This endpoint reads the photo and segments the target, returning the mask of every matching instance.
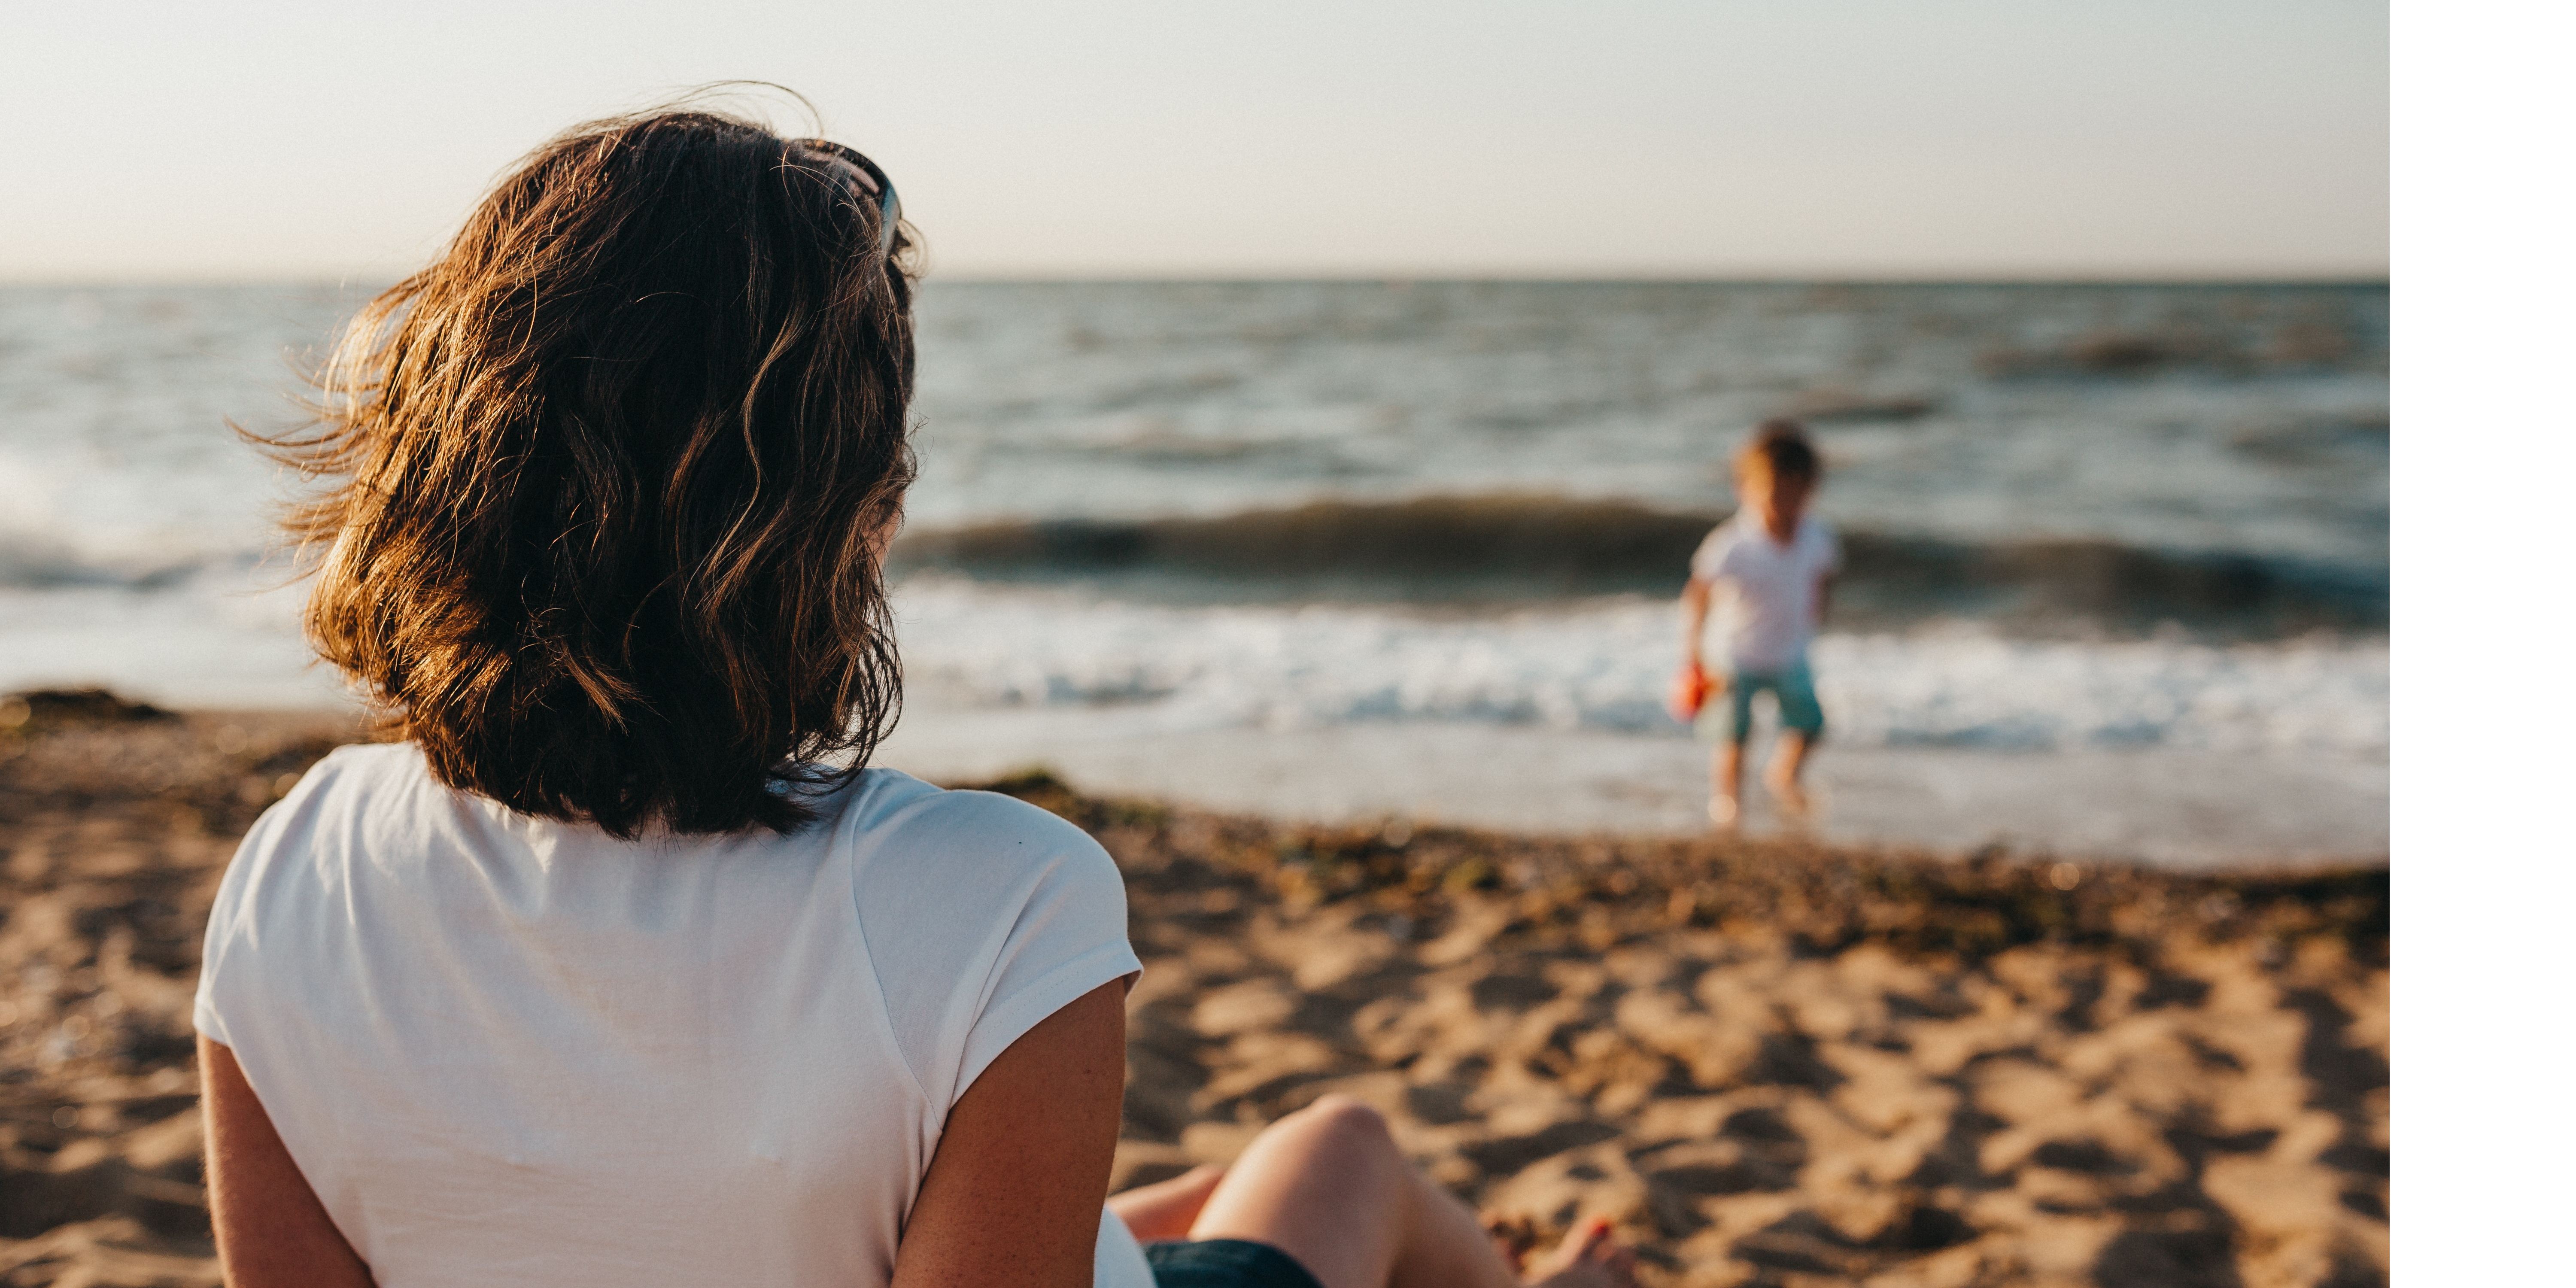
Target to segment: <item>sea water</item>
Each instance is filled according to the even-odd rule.
[[[1730,508],[1725,461],[1761,417],[1802,415],[1829,461],[1818,510],[1844,532],[1850,565],[1815,662],[1833,733],[1816,771],[1834,798],[1826,827],[1850,838],[1971,842],[1985,835],[2152,858],[2205,861],[2384,851],[2387,742],[2387,295],[2384,287],[1443,283],[931,284],[922,293],[917,486],[896,596],[913,706],[888,760],[952,776],[1048,760],[1077,781],[1320,816],[1404,812],[1579,829],[1694,825],[1698,754],[1660,709],[1679,634],[1670,604],[1696,536]],[[298,485],[234,434],[294,426],[302,380],[363,291],[276,286],[0,290],[0,688],[96,683],[172,705],[303,706],[346,701],[298,642],[294,558],[267,535],[274,510]],[[2094,823],[2049,822],[2029,783],[2081,771]]]

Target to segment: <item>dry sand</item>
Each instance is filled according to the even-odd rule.
[[[1322,829],[1080,797],[1042,777],[1002,785],[1092,829],[1127,869],[1144,978],[1134,997],[1122,1185],[1228,1157],[1263,1123],[1331,1091],[1376,1104],[1431,1173],[1492,1213],[1546,1232],[1593,1213],[1619,1220],[1655,1285],[2363,1285],[2387,1279],[2388,990],[2385,869],[2231,877],[1710,841],[1553,839],[1391,825]],[[0,1067],[0,1285],[211,1284],[188,1008],[203,916],[234,838],[299,770],[349,730],[296,718],[0,704]]]

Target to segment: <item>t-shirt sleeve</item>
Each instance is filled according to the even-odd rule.
[[[228,864],[209,913],[193,1007],[193,1023],[198,1034],[229,1047],[238,1046],[224,1017],[228,1007],[237,1005],[245,983],[238,978],[245,970],[235,949],[253,936],[251,920],[263,888],[277,885],[281,850],[289,849],[310,828],[313,805],[326,784],[348,768],[346,748],[337,750],[304,773],[297,787],[253,822]]]
[[[1815,557],[1815,571],[1818,576],[1831,575],[1840,572],[1842,565],[1842,548],[1837,531],[1830,525],[1818,519],[1816,523],[1818,553]]]
[[[1124,1222],[1104,1207],[1101,1225],[1095,1240],[1093,1288],[1156,1288],[1154,1276],[1140,1245]]]
[[[853,883],[861,926],[899,1047],[922,1089],[941,1110],[954,1103],[992,1061],[1037,1023],[1102,985],[1141,970],[1127,937],[1123,880],[1108,854],[1085,833],[1051,814],[1007,797],[979,792],[940,792],[905,812],[862,857]]]
[[[1089,856],[1076,856],[1054,868],[1026,904],[990,975],[989,994],[966,1037],[951,1102],[1014,1042],[1041,1021],[1102,985],[1137,974],[1142,969],[1126,937],[1123,888],[1108,856],[1091,843]]]
[[[219,981],[226,979],[226,955],[238,933],[250,865],[245,861],[259,834],[256,825],[226,870],[209,915],[193,1006],[193,1023],[198,1034],[227,1047],[235,1045],[223,1020],[218,1000]]]
[[[1732,545],[1731,534],[1726,526],[1722,525],[1711,530],[1696,549],[1690,563],[1690,575],[1694,580],[1713,581],[1723,573],[1726,557]]]

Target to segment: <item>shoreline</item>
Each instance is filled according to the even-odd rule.
[[[1090,795],[1141,798],[1298,824],[1341,826],[1400,819],[1532,836],[1702,838],[1709,745],[1675,734],[1655,736],[1468,723],[1407,722],[1278,729],[1162,728],[1152,715],[1097,709],[954,707],[928,692],[909,702],[906,718],[876,760],[935,782],[989,780],[1044,767]],[[1748,771],[1744,835],[1860,850],[1895,849],[1963,855],[2007,851],[2025,856],[2208,871],[2388,863],[2388,767],[2269,754],[2143,748],[2021,752],[1837,746],[1829,735],[1809,765],[1817,816],[1802,830],[1786,824]]]
[[[937,781],[988,778],[1044,763],[1084,790],[1321,823],[1394,815],[1520,832],[1693,834],[1705,828],[1705,751],[1662,712],[1663,660],[1642,644],[1668,632],[1669,606],[1622,599],[1474,617],[1419,616],[1360,605],[1180,607],[1090,601],[1073,594],[927,579],[896,592],[908,672],[906,717],[877,761]],[[2175,639],[2040,642],[1963,624],[1896,635],[1830,632],[1816,646],[1833,726],[1809,776],[1823,807],[1810,826],[1829,844],[1913,844],[1967,853],[1987,847],[2203,868],[2289,860],[2372,860],[2389,852],[2386,644],[2314,639],[2220,646]],[[346,702],[335,675],[314,663],[284,597],[231,602],[206,586],[162,596],[91,587],[83,612],[25,593],[9,687],[76,675],[175,706],[282,707]],[[1746,824],[1775,831],[1763,792],[1748,796]]]
[[[1391,818],[1335,826],[1083,795],[1048,777],[983,782],[1060,813],[1099,837],[1129,877],[1132,936],[1147,968],[1130,1002],[1130,1081],[1115,1180],[1133,1185],[1230,1156],[1263,1123],[1334,1091],[1379,1107],[1408,1152],[1485,1211],[1545,1230],[1601,1214],[1640,1247],[1651,1285],[1781,1283],[1801,1274],[1927,1284],[2384,1283],[2388,1261],[2388,891],[2385,865],[2213,873],[1779,840],[1517,834]],[[31,718],[0,735],[0,889],[0,1280],[33,1283],[86,1272],[94,1284],[211,1284],[187,1012],[205,906],[240,830],[353,722],[295,713],[101,711]]]

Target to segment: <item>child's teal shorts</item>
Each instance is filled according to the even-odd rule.
[[[1695,725],[1699,736],[1710,741],[1724,740],[1740,744],[1749,739],[1753,723],[1753,698],[1758,691],[1768,690],[1774,693],[1783,730],[1797,731],[1813,741],[1823,730],[1824,718],[1808,664],[1802,659],[1776,672],[1736,671],[1731,676],[1726,700],[1705,705]]]

